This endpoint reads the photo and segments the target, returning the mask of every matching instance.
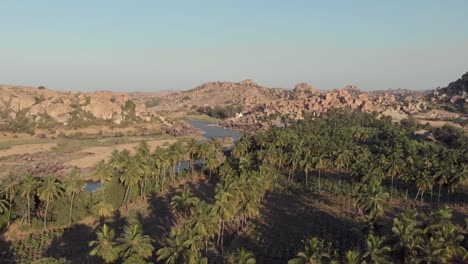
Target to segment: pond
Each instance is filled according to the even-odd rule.
[[[85,191],[90,192],[92,192],[101,187],[101,183],[99,182],[90,181],[86,181]]]
[[[215,123],[208,122],[202,121],[201,121],[190,120],[185,122],[205,132],[203,135],[206,138],[218,138],[223,137],[230,136],[232,137],[234,141],[238,141],[241,137],[243,133],[233,130],[215,126]]]
[[[201,121],[190,120],[186,122],[194,127],[204,131],[203,137],[208,138],[222,138],[227,136],[231,136],[234,141],[238,141],[242,137],[242,133],[234,130],[213,126],[216,124],[211,122]],[[86,184],[85,190],[89,192],[93,192],[101,186],[100,182],[87,181]],[[188,161],[183,161],[180,165],[180,170],[188,169],[189,165]],[[202,161],[195,161],[196,163],[200,163]]]

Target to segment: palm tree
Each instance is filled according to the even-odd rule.
[[[361,185],[359,189],[358,188],[358,193],[356,201],[357,205],[366,215],[368,219],[371,224],[379,217],[383,215],[384,211],[384,206],[389,196],[389,194],[383,191],[379,181],[366,184]]]
[[[350,264],[358,264],[362,263],[361,260],[360,252],[357,250],[347,250],[345,254],[345,262],[343,263]]]
[[[92,212],[99,216],[99,217],[104,218],[112,216],[114,209],[111,203],[109,203],[103,200],[101,200],[92,207]]]
[[[234,212],[235,208],[231,200],[232,196],[229,192],[216,188],[215,203],[213,207],[213,215],[218,219],[219,223],[219,228],[217,244],[222,246],[223,242],[224,226],[225,222],[231,219],[231,217],[236,213]]]
[[[4,196],[4,194],[0,192],[0,213],[2,213],[3,214],[6,210],[7,212],[8,204],[8,200],[3,198]]]
[[[9,210],[8,211],[8,218],[7,227],[10,226],[11,216],[12,207],[14,198],[15,198],[16,194],[19,184],[16,174],[10,172],[6,178],[2,183],[1,187],[2,191],[6,194],[8,201]]]
[[[403,165],[399,157],[395,153],[390,159],[388,163],[387,174],[387,175],[391,176],[391,186],[390,197],[391,199],[394,191],[394,178],[398,176],[400,174],[403,167]]]
[[[72,226],[71,225],[72,214],[73,206],[76,194],[83,192],[86,186],[86,185],[83,179],[79,176],[78,171],[75,167],[71,172],[71,174],[64,181],[64,185],[66,193],[71,197],[69,215],[68,223],[68,227]]]
[[[322,169],[326,169],[328,166],[328,160],[324,153],[319,155],[320,156],[314,157],[314,168],[318,170],[318,183],[319,193],[321,193],[321,171]]]
[[[126,149],[123,150],[119,152],[116,148],[111,154],[111,156],[109,160],[109,164],[115,171],[119,173],[123,173],[129,161],[130,157],[130,152]]]
[[[297,257],[293,259],[288,261],[288,264],[308,264],[323,263],[331,258],[328,247],[318,238],[314,237],[307,240],[308,241],[303,241],[304,245],[303,250],[297,253]]]
[[[141,177],[143,173],[143,171],[140,165],[135,159],[132,158],[128,160],[128,165],[127,163],[126,167],[120,177],[120,181],[123,183],[126,188],[125,192],[124,199],[122,202],[123,205],[124,201],[128,210],[128,203],[130,195],[130,191],[132,190],[132,187],[137,186],[139,181],[141,180]]]
[[[391,263],[388,253],[391,251],[390,247],[386,246],[384,246],[384,241],[381,237],[376,236],[371,233],[368,237],[366,241],[366,249],[363,258],[369,262],[378,264],[381,263]]]
[[[28,226],[31,227],[31,204],[30,206],[31,200],[31,196],[34,195],[38,184],[36,179],[31,173],[25,175],[22,181],[21,186],[21,196],[27,199],[27,210]]]
[[[305,174],[305,178],[306,188],[308,185],[308,175],[313,169],[313,162],[311,153],[310,149],[307,149],[306,148],[304,157],[300,164]]]
[[[118,259],[118,253],[116,249],[116,242],[114,241],[115,235],[115,231],[107,226],[107,224],[104,224],[101,229],[101,230],[97,232],[97,240],[90,241],[89,244],[90,248],[94,246],[90,253],[91,256],[98,256],[102,258],[106,263],[112,263]]]
[[[150,151],[149,146],[145,141],[141,141],[135,150],[136,154],[135,155],[135,161],[139,163],[142,170],[143,178],[141,181],[140,194],[142,198],[146,198],[146,190],[147,180],[151,175],[151,155]]]
[[[176,229],[171,231],[171,235],[166,241],[166,246],[158,250],[157,253],[158,257],[157,260],[160,261],[164,260],[164,263],[169,264],[179,264],[186,263],[189,257],[189,253],[187,249],[184,244],[185,243],[185,239],[183,236],[181,229]]]
[[[125,259],[133,255],[137,255],[144,259],[150,257],[153,253],[154,248],[152,245],[152,239],[147,235],[143,235],[139,229],[139,225],[137,224],[130,226],[126,226],[123,233],[121,237],[116,240],[121,244],[118,247],[118,251],[121,252],[123,259]]]
[[[398,217],[394,219],[393,224],[392,230],[394,238],[393,247],[393,252],[397,253],[399,257],[402,262],[406,263],[412,259],[417,253],[417,247],[421,241],[421,229],[419,228],[420,222],[416,220],[417,213],[411,211],[407,211],[403,213]]]
[[[254,256],[251,252],[247,251],[246,250],[242,248],[243,249],[237,249],[236,253],[234,255],[235,260],[234,263],[239,264],[256,264],[256,260]]]
[[[189,172],[191,176],[193,173],[194,161],[196,153],[198,148],[198,144],[196,139],[192,138],[186,142],[187,144],[187,148],[186,148],[189,154]]]
[[[187,186],[185,186],[180,194],[181,195],[176,195],[172,198],[171,205],[171,206],[175,212],[180,213],[184,215],[184,217],[188,217],[193,209],[199,201],[198,197],[193,196],[193,194]]]
[[[97,164],[93,172],[93,180],[101,182],[100,183],[102,192],[104,193],[104,182],[110,181],[112,178],[112,167],[103,160],[100,160]]]
[[[61,196],[62,191],[62,187],[60,182],[58,181],[56,177],[52,175],[44,176],[43,181],[42,181],[38,190],[39,198],[41,201],[45,201],[46,202],[46,206],[44,216],[44,228],[48,227],[47,226],[47,214],[49,206],[51,199],[57,198]]]
[[[208,250],[208,240],[213,237],[216,232],[216,219],[212,216],[211,212],[212,210],[212,206],[203,201],[199,201],[196,205],[194,209],[195,215],[188,224],[189,228],[195,231],[195,232],[203,237],[205,244],[205,249]]]

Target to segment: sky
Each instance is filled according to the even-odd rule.
[[[238,81],[249,79],[268,87],[292,88],[296,83],[306,82],[319,89],[341,88],[347,85],[356,85],[365,90],[390,89],[430,89],[446,85],[468,71],[468,0],[406,0],[380,1],[370,0],[314,1],[290,0],[286,1],[266,0],[195,0],[189,1],[121,0],[0,0],[0,84],[41,86],[61,90],[73,90],[154,91],[172,89],[189,89],[208,81]]]

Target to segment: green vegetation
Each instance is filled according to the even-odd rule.
[[[26,118],[26,113],[27,113],[29,109],[25,109],[21,110],[16,113],[16,118],[13,118],[1,117],[7,119],[2,123],[0,123],[0,131],[4,131],[14,133],[26,133],[32,135],[36,134],[35,133],[35,126],[33,121],[27,117]]]
[[[221,119],[210,116],[203,114],[188,114],[190,115],[185,115],[177,119],[180,120],[189,120],[200,121],[213,122],[213,123],[222,121],[221,120]]]
[[[50,257],[62,262],[88,258],[92,261],[111,263],[368,263],[467,263],[465,218],[466,214],[467,151],[464,136],[445,127],[437,137],[441,141],[432,141],[414,136],[413,125],[393,123],[389,118],[377,119],[375,114],[336,112],[317,120],[306,119],[286,128],[275,128],[253,135],[246,134],[230,149],[225,149],[216,138],[205,141],[183,140],[162,148],[151,149],[145,142],[140,143],[133,154],[126,150],[113,152],[109,160],[99,162],[92,174],[102,186],[92,193],[84,192],[75,171],[62,181],[52,176],[37,178],[29,176],[19,180],[13,176],[3,183],[0,198],[0,212],[7,216],[5,227],[10,223],[31,228],[31,235],[14,243],[29,246],[40,229],[45,235],[53,228],[64,231],[55,237],[42,240],[37,250],[17,250],[14,245],[6,257],[18,262],[23,259],[34,261]],[[86,225],[80,222],[87,218],[95,219],[94,224]],[[21,223],[22,216],[32,220]],[[184,160],[189,164],[182,170]]]
[[[210,106],[198,108],[198,112],[207,114],[209,116],[222,119],[234,117],[236,113],[238,113],[242,112],[242,106],[230,105],[223,107],[219,106],[211,107]]]

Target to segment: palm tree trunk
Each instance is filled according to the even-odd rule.
[[[392,173],[391,180],[391,185],[390,198],[392,198],[393,193],[394,181],[394,177]]]
[[[28,212],[27,217],[28,215],[28,223],[29,229],[31,228],[31,224],[30,213],[30,196],[28,192],[27,200]]]
[[[224,233],[224,221],[222,221],[221,237],[221,251],[223,251],[224,237],[223,239]]]
[[[217,242],[218,247],[220,243],[221,234],[222,224],[222,219],[220,219],[219,228]]]
[[[128,209],[128,204],[126,202],[129,189],[129,185],[128,185],[125,191],[124,198],[121,205],[120,204],[119,209],[125,202],[126,206],[126,209]]]
[[[321,180],[320,182],[321,176],[321,171],[319,168],[318,173],[319,171],[318,176],[318,180],[319,194],[321,194]]]
[[[47,213],[49,205],[49,199],[48,197],[46,204],[46,206],[44,216],[44,230],[47,226]]]
[[[440,200],[441,192],[441,188],[442,184],[439,184],[438,191],[438,201],[437,202],[439,206],[440,204]]]
[[[416,200],[417,200],[418,197],[420,192],[420,190],[418,187],[418,191],[415,198],[413,199]]]
[[[103,181],[100,181],[101,185],[101,190],[102,188],[103,195],[105,195],[104,188],[104,186]]]
[[[71,199],[70,209],[69,211],[68,228],[70,228],[71,224],[72,212],[75,195],[75,192],[73,192]]]
[[[7,227],[11,226],[10,225],[11,216],[12,200],[14,199],[10,198],[13,196],[10,195],[9,203],[9,207],[8,220]]]
[[[306,180],[306,188],[308,185],[308,172],[307,170],[305,174],[306,178],[305,177]]]

